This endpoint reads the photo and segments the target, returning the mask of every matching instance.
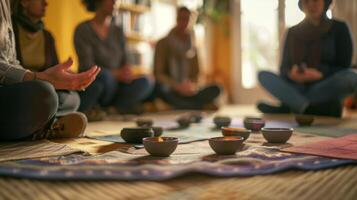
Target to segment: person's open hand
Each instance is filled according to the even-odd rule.
[[[73,63],[73,61],[70,57],[65,63],[59,64],[48,69],[42,72],[37,73],[37,79],[47,81],[51,83],[56,89],[71,90],[83,90],[91,84],[95,79],[97,75],[100,71],[100,68],[96,66],[91,67],[90,69],[84,72],[76,74],[69,71]]]

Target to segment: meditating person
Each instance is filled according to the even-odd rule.
[[[67,114],[60,117],[55,117],[59,109],[58,96],[55,90],[81,90],[86,88],[93,81],[101,69],[93,65],[88,71],[78,74],[70,73],[68,70],[73,63],[71,59],[62,64],[55,65],[41,72],[34,72],[24,68],[20,65],[16,58],[16,54],[13,30],[11,19],[10,4],[10,0],[0,0],[0,134],[0,141],[7,141],[33,139],[77,137],[83,135],[87,123],[85,115],[76,112]]]
[[[14,0],[11,2],[12,6],[13,26],[15,37],[17,59],[23,67],[32,71],[40,72],[58,64],[59,64],[54,39],[49,31],[45,29],[42,20],[46,13],[47,1],[45,0]],[[56,92],[59,98],[59,109],[56,115],[63,115],[67,113],[77,111],[80,104],[80,99],[78,93],[73,91],[57,90]]]
[[[210,104],[214,104],[215,99],[219,96],[221,91],[220,87],[214,84],[201,86],[199,83],[199,78],[200,72],[198,56],[194,38],[192,33],[189,29],[189,24],[191,16],[191,11],[185,7],[180,7],[177,11],[177,25],[170,31],[168,35],[159,41],[156,46],[154,61],[154,73],[157,84],[156,88],[157,96],[165,101],[176,109],[203,109]]]
[[[148,77],[142,76],[136,76],[127,61],[126,46],[126,39],[122,27],[118,25],[112,15],[115,0],[83,0],[89,12],[95,12],[94,18],[79,24],[75,31],[74,42],[79,61],[79,71],[87,70],[90,66],[95,65],[101,66],[102,70],[92,85],[87,88],[85,92],[80,92],[81,102],[79,110],[85,112],[89,117],[96,112],[98,107],[104,108],[110,106],[114,106],[119,113],[128,114],[137,114],[142,112],[141,102],[146,99],[151,93],[153,89],[153,82]],[[96,118],[94,114],[93,121]]]
[[[290,113],[288,112],[340,117],[342,113],[342,99],[355,91],[357,84],[357,76],[356,71],[350,68],[351,64],[353,49],[352,41],[350,32],[346,24],[340,21],[328,18],[326,14],[331,4],[332,0],[299,0],[298,4],[300,8],[305,14],[305,19],[297,25],[290,28],[287,33],[282,58],[279,75],[266,71],[259,72],[259,81],[264,88],[281,102],[281,105],[275,106],[262,102],[257,105],[258,109],[264,113]]]

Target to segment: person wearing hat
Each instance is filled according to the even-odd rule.
[[[287,31],[280,68],[280,76],[268,71],[261,71],[258,76],[261,85],[271,94],[279,100],[281,104],[277,106],[262,102],[257,103],[258,109],[264,113],[299,113],[317,115],[323,115],[340,117],[342,113],[342,99],[355,91],[357,84],[357,72],[350,68],[353,51],[353,46],[350,32],[347,26],[344,22],[333,19],[329,19],[326,14],[333,0],[299,0],[298,4],[300,9],[305,13],[305,19],[298,24],[292,27]]]

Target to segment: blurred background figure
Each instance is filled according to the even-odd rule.
[[[288,112],[340,117],[342,113],[342,102],[345,97],[355,91],[357,84],[357,75],[355,71],[350,68],[353,52],[353,46],[350,32],[346,24],[340,21],[327,18],[326,13],[330,6],[332,0],[299,0],[298,4],[300,8],[306,15],[305,19],[301,22],[288,30],[283,51],[283,56],[280,68],[280,75],[265,71],[259,72],[259,81],[264,88],[282,103],[278,106],[274,106],[264,102],[258,103],[258,109],[264,113],[290,113]]]
[[[92,65],[97,65],[103,68],[95,81],[86,91],[80,93],[81,100],[80,111],[83,111],[91,121],[102,119],[104,114],[102,109],[103,107],[114,106],[119,113],[126,114],[137,114],[142,112],[141,102],[147,98],[151,94],[153,87],[153,83],[148,77],[142,76],[137,76],[133,73],[133,69],[127,64],[126,45],[126,39],[122,27],[117,25],[113,15],[115,0],[84,0],[83,2],[88,10],[95,13],[94,18],[79,24],[75,31],[74,42],[79,62],[79,71],[87,70]]]
[[[158,41],[155,52],[154,63],[154,74],[157,82],[156,87],[156,92],[157,96],[165,101],[176,109],[204,109],[210,107],[216,108],[214,101],[220,94],[221,90],[219,86],[213,84],[211,85],[199,85],[200,67],[194,38],[189,26],[191,15],[191,11],[185,7],[180,7],[177,11],[177,24],[169,33],[166,37]]]

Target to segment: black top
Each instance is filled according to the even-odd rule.
[[[351,35],[347,25],[343,22],[336,20],[331,20],[331,26],[328,31],[319,38],[320,46],[320,51],[319,53],[320,59],[317,66],[308,66],[310,67],[314,67],[322,73],[324,77],[324,79],[330,76],[339,71],[350,67],[353,53],[353,47]],[[296,34],[301,23],[297,25],[290,28],[287,33],[285,41],[280,69],[280,73],[282,77],[289,80],[288,74],[290,70],[294,64],[292,60],[292,56],[290,52],[292,41],[296,38],[293,38]],[[306,44],[306,46],[310,44]]]

